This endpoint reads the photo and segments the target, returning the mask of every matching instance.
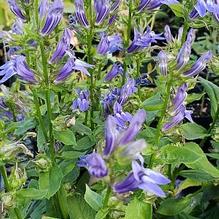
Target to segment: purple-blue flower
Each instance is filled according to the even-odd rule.
[[[139,5],[138,7],[138,11],[140,11],[140,12],[144,10],[153,10],[158,8],[163,4],[169,5],[173,4],[177,4],[180,3],[176,0],[141,0]]]
[[[108,36],[105,34],[103,34],[99,43],[97,47],[97,52],[102,55],[110,54],[116,51],[121,50],[122,50],[123,47],[122,40],[121,36],[118,34],[113,35],[109,36]]]
[[[206,4],[207,8],[208,11],[213,14],[213,15],[218,22],[219,22],[219,1],[217,0],[207,0]]]
[[[141,49],[143,49],[148,47],[152,44],[150,43],[156,43],[158,39],[159,40],[163,40],[165,38],[161,37],[161,34],[155,34],[155,32],[150,30],[152,29],[149,27],[147,27],[146,31],[143,33],[140,32],[136,29],[134,29],[134,38],[131,44],[127,49],[128,53],[131,53],[139,51]]]
[[[138,145],[132,143],[134,143],[133,141],[135,137],[136,137],[142,126],[146,118],[146,112],[143,110],[138,110],[135,115],[131,118],[129,125],[125,130],[123,129],[117,129],[117,125],[114,117],[112,116],[108,116],[106,123],[105,130],[105,136],[106,142],[103,154],[105,155],[103,156],[108,156],[112,154],[112,153],[116,148],[120,146],[122,150],[122,153],[125,153],[126,157],[134,157],[141,151],[146,147],[146,143],[136,144]]]
[[[47,13],[49,8],[49,4],[48,0],[41,0],[39,6],[38,10],[39,12],[39,16],[41,20],[45,17]]]
[[[22,78],[22,80],[32,83],[36,83],[37,82],[35,78],[34,73],[29,67],[27,64],[25,56],[19,55],[17,56],[16,56],[2,66],[0,68],[0,76],[2,76],[1,81],[0,79],[0,84],[5,82],[6,81],[14,75],[16,75],[16,74]]]
[[[127,127],[127,123],[131,121],[132,117],[132,115],[130,113],[126,112],[123,111],[122,107],[121,103],[120,105],[117,101],[114,103],[113,110],[113,114],[114,120],[118,127],[122,129],[125,129]]]
[[[96,13],[96,24],[98,24],[98,25],[102,23],[107,16],[109,15],[110,11],[110,7],[109,0],[94,0],[94,6]]]
[[[17,18],[12,26],[12,28],[11,28],[13,33],[18,35],[22,35],[23,33],[23,20],[19,18]]]
[[[209,52],[204,53],[195,63],[189,70],[183,73],[184,76],[192,77],[197,75],[206,68],[207,63],[211,60],[213,55],[211,51],[207,51]]]
[[[78,98],[77,98],[73,101],[71,109],[72,108],[74,110],[78,109],[83,112],[87,111],[89,109],[90,103],[89,98],[90,94],[88,90],[82,90],[78,89],[77,92]]]
[[[75,58],[76,57],[70,57],[66,63],[61,69],[58,74],[55,80],[55,83],[58,83],[63,81],[69,77],[72,73],[74,71],[79,71],[89,76],[90,75],[87,69],[87,68],[91,68],[94,66],[87,63]]]
[[[83,25],[83,26],[87,28],[88,26],[89,28],[89,24],[85,13],[84,2],[83,0],[75,0],[75,5],[76,11],[75,15],[77,19],[77,21]]]
[[[144,168],[143,164],[144,162],[142,156],[141,158],[140,156],[139,161],[135,160],[132,163],[132,170],[124,180],[115,184],[114,184],[113,188],[115,192],[120,194],[129,192],[134,191],[138,189],[141,189],[150,194],[156,195],[156,196],[160,197],[164,197],[166,196],[162,189],[161,190],[160,185],[165,185],[171,182],[170,181],[170,180],[157,171],[154,171],[148,168]]]
[[[50,34],[57,26],[60,22],[62,18],[64,9],[64,5],[62,0],[54,0],[54,1],[50,6],[49,8],[46,16],[44,25],[41,31],[42,35],[45,36]]]
[[[133,93],[137,91],[137,89],[135,85],[136,85],[136,83],[134,79],[129,78],[126,83],[125,83],[121,89],[119,99],[118,97],[118,102],[123,105],[128,99],[128,97],[132,95]]]
[[[95,177],[98,178],[102,178],[108,175],[108,170],[106,166],[105,162],[101,156],[101,155],[95,152],[92,153],[81,157],[77,164],[80,167],[85,167],[88,171],[90,175]]]
[[[166,74],[167,76],[168,65],[167,67],[168,62],[168,58],[166,53],[164,51],[160,51],[158,55],[158,66],[161,74],[165,76]]]
[[[124,70],[122,64],[119,62],[115,62],[117,63],[114,63],[111,69],[107,74],[108,75],[106,75],[104,80],[107,81],[109,81],[116,77],[117,75],[122,74]]]
[[[63,57],[66,53],[66,51],[70,48],[70,44],[72,36],[72,33],[70,29],[66,28],[64,31],[64,32],[61,39],[58,44],[57,47],[50,60],[50,63],[53,63],[58,61],[63,58]]]
[[[172,128],[176,126],[181,122],[182,122],[184,118],[186,118],[191,122],[193,122],[192,117],[191,118],[192,111],[188,110],[187,111],[184,103],[187,96],[187,94],[186,90],[188,89],[188,86],[185,82],[183,85],[179,87],[174,98],[172,102],[173,106],[173,108],[171,114],[172,115],[169,122],[165,123],[162,129],[165,132]]]
[[[195,39],[195,35],[196,31],[194,29],[190,29],[189,34],[188,32],[187,38],[185,42],[179,52],[177,56],[177,69],[180,69],[185,66],[188,62],[189,61],[192,47],[192,45]]]
[[[198,0],[196,4],[192,10],[189,15],[190,19],[195,19],[199,17],[203,17],[205,16],[207,12],[207,8],[206,4],[204,0]]]
[[[16,0],[8,0],[8,3],[12,12],[19,18],[23,20],[25,20],[26,19],[24,14],[17,3]]]

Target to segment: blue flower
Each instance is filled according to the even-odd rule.
[[[66,53],[66,51],[70,48],[70,44],[72,36],[72,33],[70,29],[66,28],[64,31],[63,35],[57,46],[57,47],[50,60],[50,63],[53,63],[58,61],[63,58]]]
[[[168,59],[167,55],[164,51],[160,51],[158,55],[158,63],[159,69],[161,74],[165,76],[166,74],[167,76],[167,69],[168,71],[167,67],[168,69],[167,63],[168,65]]]
[[[144,168],[143,164],[144,162],[143,158],[140,155],[139,158],[140,163],[136,160],[135,159],[132,163],[132,170],[124,180],[118,183],[114,184],[113,188],[115,192],[120,194],[129,192],[134,191],[138,189],[141,189],[150,194],[156,195],[156,196],[160,197],[164,197],[166,196],[162,189],[161,190],[160,185],[165,185],[171,182],[170,181],[170,180],[157,171],[154,171],[148,168]]]
[[[79,89],[77,90],[78,98],[73,101],[71,109],[72,108],[74,110],[78,109],[83,112],[87,111],[89,109],[90,103],[89,98],[90,94],[88,90],[81,90]]]
[[[85,167],[88,171],[90,175],[98,178],[102,178],[106,176],[107,176],[108,172],[105,162],[101,156],[101,155],[95,152],[92,153],[81,157],[77,164],[80,167]]]
[[[146,31],[144,33],[140,33],[137,29],[134,29],[134,38],[131,44],[127,49],[128,53],[131,53],[139,51],[141,49],[143,49],[148,47],[152,44],[150,43],[156,43],[158,39],[159,40],[163,40],[165,38],[161,37],[161,34],[155,34],[153,30],[152,32],[150,27],[147,27]]]
[[[120,147],[123,155],[125,154],[125,157],[129,158],[133,158],[134,157],[147,146],[145,142],[136,143],[134,140],[141,128],[146,118],[146,114],[144,110],[138,110],[135,115],[131,118],[129,125],[125,130],[123,129],[117,129],[117,125],[114,117],[112,116],[108,116],[106,123],[105,130],[105,136],[106,142],[103,154],[105,155],[103,156],[108,156],[112,154],[115,150],[116,148]]]
[[[76,11],[75,15],[77,19],[77,21],[81,23],[83,26],[87,28],[88,26],[89,28],[89,24],[85,13],[84,5],[84,1],[82,0],[75,0],[75,5]]]
[[[23,33],[23,20],[19,18],[17,18],[15,22],[12,26],[12,28],[11,28],[13,33],[18,35],[22,35]]]
[[[173,4],[177,4],[180,3],[176,0],[141,0],[139,5],[138,7],[138,11],[149,10],[147,11],[153,10],[158,8],[163,4],[169,5]]]
[[[177,69],[180,69],[184,67],[188,62],[189,61],[192,47],[192,45],[195,39],[195,36],[196,30],[192,29],[190,29],[189,34],[188,32],[187,38],[185,42],[179,52],[177,56],[176,62],[177,60]]]
[[[209,52],[204,53],[195,63],[189,70],[183,73],[184,76],[188,76],[190,77],[198,75],[198,74],[206,68],[206,64],[211,60],[213,55],[211,51],[207,51]]]
[[[182,122],[184,118],[186,118],[191,122],[193,122],[192,117],[191,118],[192,111],[188,110],[186,110],[186,108],[184,104],[184,102],[187,96],[186,90],[188,89],[188,86],[185,82],[183,85],[179,87],[175,96],[172,102],[173,106],[172,112],[171,113],[172,115],[169,122],[165,123],[162,129],[165,132],[172,128],[176,126],[181,122]]]
[[[207,6],[204,0],[198,0],[196,4],[192,10],[189,15],[190,19],[195,19],[199,17],[204,17],[206,15],[207,11]]]
[[[168,43],[174,43],[175,39],[172,35],[170,28],[167,24],[164,29],[164,35],[167,42]],[[178,35],[177,39],[180,43],[181,42],[183,31],[183,27],[180,27],[178,31]]]
[[[109,16],[110,10],[111,6],[110,8],[109,0],[94,0],[94,6],[96,13],[96,24],[98,24],[98,25],[102,23],[107,16]]]
[[[87,68],[91,68],[94,66],[87,63],[75,58],[76,57],[70,57],[66,63],[61,69],[58,74],[55,80],[55,83],[58,83],[63,81],[69,77],[72,73],[74,71],[79,71],[89,76],[90,75],[87,69]]]
[[[111,69],[107,74],[108,75],[106,75],[104,80],[107,81],[109,81],[116,77],[117,75],[122,74],[124,70],[122,64],[119,62],[115,62],[117,63],[114,63]]]
[[[29,67],[26,62],[26,60],[25,56],[19,55],[17,56],[16,56],[5,64],[4,65],[0,67],[0,76],[3,76],[1,80],[0,79],[0,84],[5,82],[6,81],[14,75],[16,75],[16,74],[22,78],[22,80],[32,83],[36,83],[37,82],[35,78],[34,73]]]
[[[118,34],[113,35],[109,36],[108,36],[105,34],[103,34],[99,43],[97,47],[97,52],[102,55],[110,54],[116,51],[121,50],[122,50],[123,47],[122,40],[121,36]]]
[[[60,22],[62,18],[64,9],[64,5],[62,0],[54,0],[54,1],[50,6],[49,8],[46,16],[44,25],[41,31],[42,35],[45,36],[50,34],[57,26]],[[42,14],[45,13],[43,10],[42,8]]]
[[[48,11],[49,7],[49,3],[48,0],[41,0],[39,5],[38,12],[39,10],[39,15],[40,19],[43,19],[46,15]]]
[[[23,20],[25,20],[26,19],[24,14],[21,10],[16,1],[17,0],[8,0],[8,3],[12,12],[19,18]]]

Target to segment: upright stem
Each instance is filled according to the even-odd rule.
[[[89,0],[89,13],[90,17],[89,22],[90,20],[90,26],[89,30],[87,34],[87,53],[88,63],[91,64],[93,63],[92,53],[92,49],[93,31],[93,23],[92,6],[92,0]],[[94,123],[93,121],[94,115],[94,106],[95,108],[94,99],[94,78],[93,71],[91,68],[90,75],[90,93],[91,105],[90,118],[90,122],[91,128],[93,131],[94,127]]]
[[[167,110],[170,97],[171,93],[171,89],[173,78],[172,73],[168,76],[171,78],[169,78],[167,83],[166,92],[164,97],[164,101],[161,113],[161,115],[158,122],[157,128],[157,132],[155,138],[155,145],[158,145],[161,137],[161,131],[163,123],[164,118]],[[153,164],[154,154],[153,152],[152,154],[149,161],[149,167],[152,167]]]
[[[108,205],[109,200],[111,192],[111,187],[108,185],[105,197],[103,203],[103,207],[107,207]]]
[[[187,32],[189,28],[188,22],[186,18],[184,22],[183,31],[181,45],[183,45],[183,44],[186,40]]]
[[[0,171],[3,178],[5,189],[6,192],[10,192],[11,190],[8,180],[7,173],[5,166],[0,166]],[[12,209],[14,210],[15,216],[16,214],[17,219],[22,219],[22,216],[20,210],[17,208]]]
[[[43,39],[40,43],[40,47],[42,59],[43,73],[45,82],[46,90],[46,99],[47,111],[49,122],[49,148],[51,159],[54,163],[55,159],[54,139],[53,132],[52,117],[51,102],[50,98],[51,94],[50,89],[49,77],[47,65],[47,58],[44,49],[44,44]]]
[[[131,34],[132,20],[132,0],[129,0],[129,12],[127,26],[126,39],[125,43],[125,47],[126,49],[129,45],[130,38]],[[125,60],[124,63],[124,70],[122,80],[122,85],[126,84],[125,83],[126,78],[127,66]]]
[[[42,130],[45,140],[48,141],[47,133],[43,120],[41,113],[40,106],[37,95],[36,94],[34,90],[32,90],[33,95],[34,99],[34,103],[36,108],[37,117],[39,122],[39,124]]]

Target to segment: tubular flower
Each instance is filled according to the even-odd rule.
[[[183,73],[184,76],[192,77],[197,75],[206,68],[207,63],[211,60],[213,55],[211,51],[207,51],[209,52],[204,53],[195,63],[191,68],[191,69]]]
[[[84,1],[82,0],[75,0],[75,5],[76,11],[75,15],[77,19],[77,21],[83,25],[83,26],[87,28],[89,25],[85,12],[84,5]]]
[[[150,43],[156,43],[158,39],[159,40],[163,40],[165,38],[161,37],[161,34],[155,34],[155,32],[150,30],[152,29],[149,27],[148,26],[146,30],[143,34],[141,33],[136,29],[134,29],[134,38],[131,44],[127,49],[128,53],[131,53],[139,51],[141,49],[143,49],[148,47],[152,44]]]
[[[65,52],[69,49],[72,36],[72,33],[70,29],[66,28],[64,31],[63,35],[57,46],[57,47],[50,60],[50,63],[53,63],[58,61],[63,58],[63,56],[67,53]]]
[[[139,5],[138,7],[138,11],[140,11],[140,12],[144,10],[153,10],[158,8],[163,4],[169,5],[173,4],[177,4],[180,3],[176,0],[141,0]]]
[[[90,103],[89,98],[90,94],[88,90],[79,90],[81,89],[77,90],[78,98],[73,101],[72,105],[71,109],[72,107],[72,110],[74,110],[78,109],[83,112],[87,111],[89,108]]]
[[[191,51],[192,45],[195,39],[195,35],[196,31],[194,29],[190,29],[189,34],[188,32],[187,38],[185,42],[179,52],[177,58],[177,69],[180,69],[185,66],[188,62],[190,58]]]
[[[174,43],[175,39],[176,40],[173,36],[171,32],[170,28],[167,24],[164,29],[164,35],[167,42],[167,43],[171,44],[169,43]],[[183,31],[183,27],[180,27],[178,31],[178,35],[177,40],[180,42],[182,38]]]
[[[132,117],[132,115],[131,114],[127,112],[123,112],[122,105],[117,102],[115,102],[113,108],[114,115],[113,113],[114,120],[118,127],[123,129],[126,128],[126,124],[131,121]]]
[[[55,83],[59,83],[59,82],[63,81],[70,76],[73,71],[79,71],[89,76],[90,75],[87,69],[87,68],[91,68],[94,66],[87,63],[75,58],[76,57],[70,57],[66,63],[61,69],[55,80]]]
[[[8,3],[12,12],[19,18],[23,20],[27,19],[25,17],[25,16],[18,5],[16,1],[17,0],[8,0]]]
[[[128,80],[121,89],[120,95],[118,99],[118,102],[123,105],[127,100],[129,96],[131,96],[135,91],[136,93],[137,88],[135,87],[136,83],[134,79],[129,78]]]
[[[189,18],[193,20],[194,19],[195,19],[199,17],[204,17],[206,15],[207,11],[207,6],[204,0],[198,0],[197,3],[192,10],[189,15]]]
[[[95,152],[92,153],[81,157],[77,164],[80,167],[85,167],[88,171],[90,175],[98,178],[102,178],[106,176],[107,176],[108,172],[105,162],[101,156],[101,155]]]
[[[39,6],[38,10],[39,12],[39,16],[41,20],[45,17],[49,8],[49,4],[48,0],[41,0]]]
[[[94,0],[94,6],[96,13],[96,24],[98,24],[98,25],[102,23],[105,18],[109,15],[110,11],[110,7],[109,0]]]
[[[16,75],[16,74],[22,78],[22,80],[32,83],[36,83],[37,82],[36,80],[33,72],[29,67],[26,62],[26,58],[24,56],[20,55],[13,58],[13,59],[7,62],[7,63],[0,67],[0,76],[3,76],[1,80],[0,79],[0,84],[5,82],[6,81],[14,75]]]
[[[119,193],[120,194],[125,193],[139,189],[141,189],[150,194],[156,195],[156,196],[160,197],[164,197],[166,196],[162,189],[161,190],[160,185],[165,185],[171,182],[170,181],[170,180],[157,171],[154,171],[148,168],[144,168],[143,164],[144,162],[143,157],[139,156],[139,161],[135,159],[132,163],[132,170],[126,178],[122,181],[118,183],[114,184],[113,188],[115,192]]]
[[[12,26],[12,28],[11,28],[13,33],[18,35],[22,35],[23,33],[23,20],[19,18],[17,18],[15,22]]]
[[[120,35],[118,34],[113,35],[109,36],[103,34],[101,38],[100,42],[97,47],[97,52],[102,55],[110,54],[116,51],[121,50],[122,50],[123,46],[122,43],[122,39]]]
[[[160,51],[158,55],[158,63],[159,69],[161,74],[165,76],[166,74],[167,76],[167,72],[168,68],[167,70],[168,59],[167,55],[164,51]]]
[[[43,36],[49,35],[57,26],[60,22],[62,18],[64,9],[64,5],[62,0],[55,0],[50,6],[48,10],[48,12],[46,16],[44,25],[41,31],[41,32]]]
[[[217,21],[218,23],[219,21],[219,1],[217,0],[207,0],[206,6],[207,4],[207,10],[211,13],[212,13],[215,18]]]
[[[180,87],[179,87],[175,96],[175,97],[172,102],[173,104],[173,111],[171,114],[173,115],[170,120],[170,121],[165,124],[164,125],[162,129],[165,132],[172,128],[176,126],[181,122],[182,122],[184,118],[186,118],[191,122],[193,122],[192,117],[191,118],[192,111],[188,110],[186,110],[186,108],[184,104],[184,102],[187,96],[186,89],[187,91],[188,85],[186,84],[184,84]]]
[[[126,157],[134,157],[147,146],[145,142],[139,142],[141,143],[137,148],[135,143],[134,145],[134,139],[137,135],[141,128],[146,118],[146,114],[144,110],[138,110],[135,115],[131,118],[128,128],[124,130],[118,130],[116,124],[115,118],[112,116],[108,116],[106,123],[105,130],[105,136],[106,142],[103,154],[105,155],[103,156],[107,156],[111,155],[116,148],[119,147],[123,149],[121,153],[126,154]],[[137,150],[137,152],[133,153],[131,152],[135,150]]]
[[[117,63],[114,63],[111,69],[107,74],[105,77],[105,81],[109,81],[116,77],[117,75],[122,74],[124,70],[122,64],[119,62],[115,62]]]

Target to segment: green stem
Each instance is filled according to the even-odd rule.
[[[90,26],[89,30],[87,34],[87,53],[88,63],[91,64],[93,63],[92,50],[93,31],[93,15],[91,4],[92,6],[92,0],[89,0],[89,5],[90,5],[89,9],[90,21]],[[94,87],[95,89],[94,82],[94,76],[93,71],[91,68],[90,75],[90,94],[91,104],[90,119],[90,123],[92,131],[94,128],[94,121],[93,123],[94,115],[94,106],[95,108],[94,99]]]
[[[167,81],[166,93],[165,93],[163,105],[160,118],[159,119],[157,127],[157,132],[155,138],[155,145],[158,146],[159,144],[159,143],[161,136],[161,131],[163,123],[163,122],[168,106],[171,93],[171,89],[173,78],[172,72],[169,76],[168,83]],[[149,160],[149,168],[151,168],[153,164],[153,160],[155,155],[156,154],[152,153]]]
[[[41,113],[40,106],[37,95],[36,94],[34,90],[32,89],[33,96],[34,98],[34,102],[36,109],[37,117],[39,124],[44,136],[45,140],[48,141],[47,131],[46,130],[43,120]]]
[[[45,82],[46,90],[46,99],[47,111],[49,122],[49,148],[51,159],[54,163],[55,159],[55,155],[54,140],[53,132],[52,117],[51,103],[50,96],[51,96],[50,87],[49,76],[47,62],[47,58],[44,49],[44,44],[43,39],[40,43],[40,47],[42,59],[43,74]]]
[[[7,173],[5,166],[0,166],[0,171],[3,178],[5,189],[6,192],[10,192],[11,190],[8,180]],[[16,215],[17,219],[22,219],[22,216],[20,210],[17,208],[15,208],[13,209]]]
[[[35,14],[35,18],[37,30],[38,30],[39,22],[39,14],[38,10],[39,4],[38,0],[35,0],[34,3]]]
[[[105,197],[103,203],[103,208],[107,207],[108,205],[109,200],[111,193],[111,187],[109,186],[108,185]]]
[[[2,174],[3,179],[6,192],[10,191],[10,187],[7,176],[7,172],[5,166],[0,166],[1,176]]]
[[[183,45],[183,44],[186,40],[187,32],[189,28],[188,22],[187,19],[184,21],[183,31],[181,45]]]
[[[129,0],[129,12],[127,26],[126,38],[125,43],[125,44],[126,49],[129,45],[130,38],[131,34],[132,20],[132,0]],[[124,70],[122,78],[122,85],[124,85],[126,80],[127,67],[126,60],[124,60]],[[126,58],[126,55],[125,56]]]

